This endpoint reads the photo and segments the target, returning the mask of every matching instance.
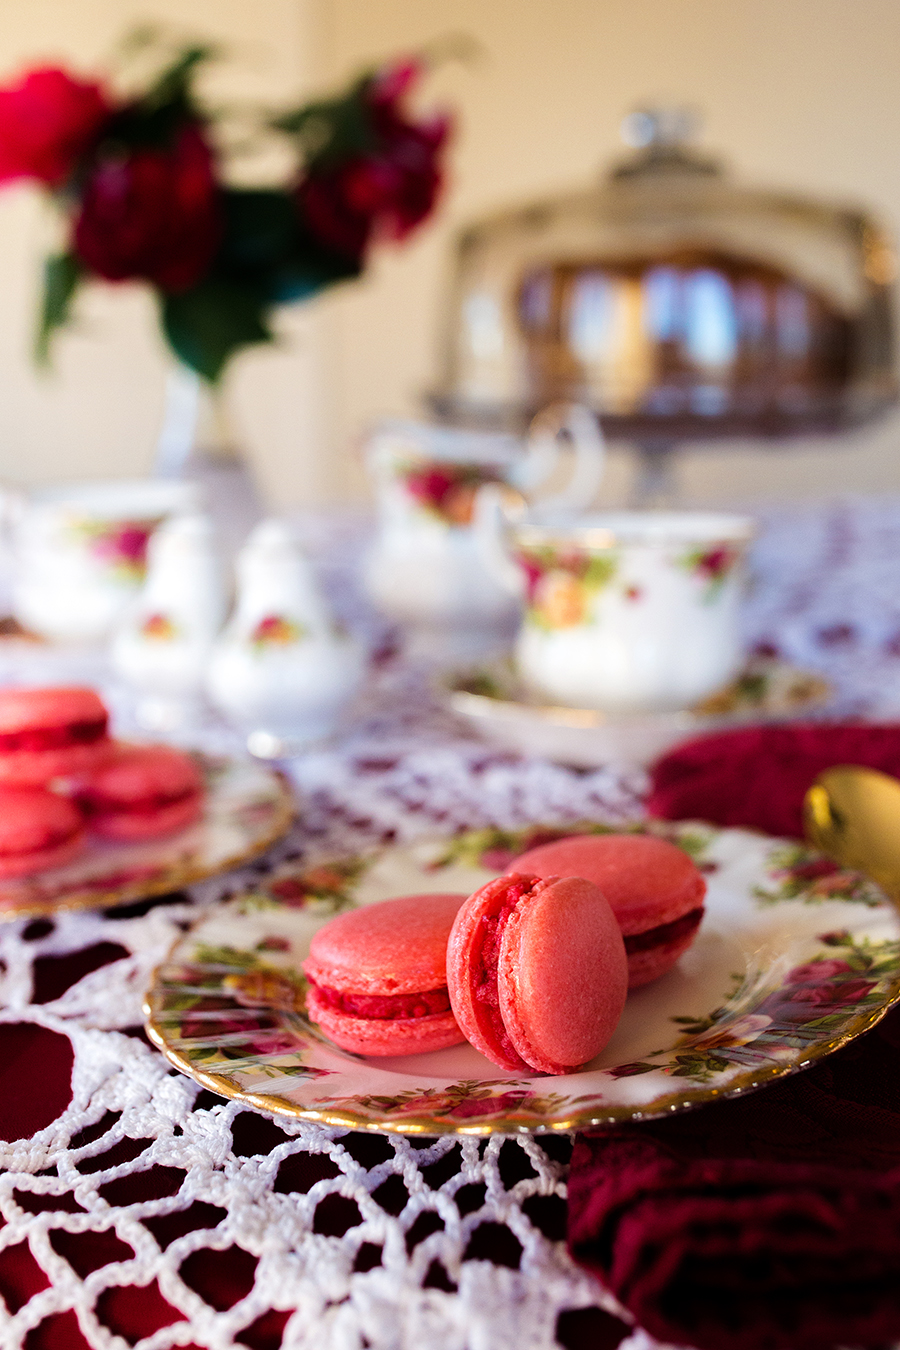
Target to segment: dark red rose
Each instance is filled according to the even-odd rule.
[[[838,958],[829,958],[824,960],[812,961],[795,968],[788,974],[785,984],[789,986],[808,982],[819,983],[832,979],[835,975],[852,973],[852,967],[845,961]]]
[[[171,293],[187,290],[203,276],[210,264],[222,232],[212,153],[198,124],[187,124],[179,131],[171,147],[101,152],[87,179],[75,231],[75,250],[90,271],[109,281],[144,279]]]
[[[768,996],[760,1005],[757,1011],[767,1014],[780,1023],[804,1023],[838,1011],[846,1005],[861,1003],[876,985],[875,981],[859,978],[832,983],[789,985]]]
[[[373,144],[371,149],[336,161],[329,158],[312,166],[298,189],[298,200],[307,226],[328,248],[360,260],[371,242],[380,236],[401,240],[430,214],[444,180],[439,158],[450,131],[450,120],[444,115],[414,123],[403,116],[399,100],[421,71],[418,63],[405,63],[388,68],[368,82],[362,94],[362,115],[368,122]]]
[[[90,147],[111,110],[102,88],[97,83],[74,80],[61,69],[47,67],[31,71],[15,85],[0,90],[0,183],[22,178],[33,178],[52,187],[59,186],[68,178],[80,156]]]

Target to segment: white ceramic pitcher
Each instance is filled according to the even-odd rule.
[[[410,652],[439,662],[463,661],[487,654],[511,641],[520,613],[520,601],[498,573],[494,562],[501,545],[497,512],[477,509],[479,497],[486,485],[501,486],[531,504],[537,514],[584,510],[594,498],[603,474],[604,448],[597,421],[588,410],[578,405],[554,405],[536,418],[528,439],[413,422],[388,422],[371,434],[366,449],[366,464],[375,490],[378,522],[375,542],[365,562],[364,579],[368,593],[381,611],[404,627]],[[568,479],[560,489],[551,488],[562,467],[564,433],[573,447]],[[551,489],[543,500],[537,494],[549,485]]]

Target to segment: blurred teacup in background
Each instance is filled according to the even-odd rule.
[[[521,680],[535,693],[560,704],[616,712],[654,712],[688,708],[736,675],[742,656],[738,621],[745,551],[753,533],[753,522],[747,517],[696,511],[645,511],[588,515],[554,526],[529,523],[511,526],[511,543],[525,589],[525,617],[515,646],[515,660]]]
[[[94,642],[105,641],[142,584],[146,570],[148,542],[155,529],[169,516],[197,508],[199,491],[192,482],[165,480],[124,480],[119,482],[85,483],[39,491],[27,497],[9,494],[6,505],[13,565],[12,602],[14,617],[27,629],[53,641]]]
[[[501,546],[501,519],[496,511],[478,509],[484,489],[503,490],[523,504],[545,489],[550,493],[541,503],[541,509],[581,511],[593,501],[603,473],[603,444],[595,417],[575,404],[550,408],[535,423],[527,441],[513,435],[416,422],[390,422],[375,429],[366,445],[366,464],[376,495],[376,537],[365,563],[364,580],[369,594],[380,611],[403,627],[408,654],[438,662],[471,660],[510,645],[520,613],[520,600],[493,563]]]

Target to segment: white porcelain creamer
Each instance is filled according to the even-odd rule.
[[[552,409],[536,423],[527,443],[515,436],[412,422],[384,424],[371,435],[366,448],[366,463],[376,494],[377,534],[363,571],[366,588],[380,610],[403,627],[410,654],[438,661],[467,661],[510,643],[520,613],[520,600],[492,565],[501,542],[497,514],[477,509],[484,488],[505,489],[509,495],[528,500],[556,478],[564,454],[560,434],[565,429],[573,446],[567,483],[542,501],[537,510],[583,509],[595,496],[603,471],[603,447],[596,421],[585,409],[568,406]]]

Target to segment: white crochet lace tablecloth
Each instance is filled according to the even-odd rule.
[[[5,1350],[65,1350],[79,1343],[101,1350],[248,1347],[323,1350],[523,1350],[612,1345],[624,1334],[623,1350],[650,1350],[656,1343],[590,1309],[622,1313],[599,1285],[570,1261],[563,1244],[566,1140],[380,1137],[282,1120],[263,1126],[246,1110],[217,1099],[171,1068],[139,1035],[141,993],[181,928],[243,879],[234,873],[160,903],[0,927],[0,1022],[35,1024],[69,1038],[74,1051],[71,1103],[62,1115],[31,1138],[0,1143],[0,1346]],[[434,702],[423,675],[395,660],[383,660],[342,738],[290,765],[303,804],[300,825],[270,855],[274,860],[325,844],[342,850],[480,824],[515,825],[537,820],[626,819],[639,814],[643,774],[627,765],[580,771],[496,752],[474,740]],[[887,715],[900,708],[900,500],[769,510],[755,556],[755,586],[745,614],[748,643],[775,645],[795,662],[823,670],[835,683],[840,712]],[[101,656],[0,644],[0,683],[74,678],[98,683],[111,699],[122,733],[130,729],[130,698],[110,681]],[[384,637],[355,590],[359,522],[307,523],[333,602],[347,620],[380,642]],[[231,1305],[198,1279],[192,1254],[202,1248],[221,1252],[235,1272]],[[136,1341],[112,1295],[136,1285],[158,1329]],[[84,1234],[106,1234],[110,1253],[92,1270],[74,1254]],[[186,738],[211,750],[235,745],[231,733],[211,721]],[[83,951],[84,976],[62,989],[57,958]],[[9,1288],[14,1256],[33,1276],[25,1295]],[[20,1092],[39,1092],[41,1063],[22,1065]]]

